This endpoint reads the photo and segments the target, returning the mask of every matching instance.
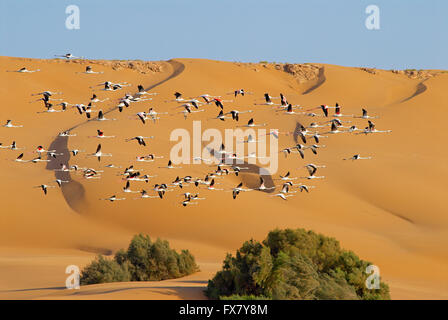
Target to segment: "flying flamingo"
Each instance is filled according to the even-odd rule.
[[[317,167],[313,165],[307,165],[306,168],[308,171],[309,172],[309,176],[305,177],[301,177],[301,178],[312,179],[322,179],[326,177],[324,176],[315,176],[316,170],[317,172]]]
[[[284,200],[288,200],[285,198],[290,197],[294,195],[289,194],[289,188],[290,184],[286,183],[285,183],[282,188],[280,192],[276,194],[270,196],[275,197],[279,197]]]
[[[110,119],[105,117],[102,110],[100,110],[99,109],[98,116],[95,120],[100,121],[113,120],[117,120],[115,119]]]
[[[101,149],[101,147],[102,149],[101,144],[98,144],[97,148],[95,153],[87,155],[89,156],[93,156],[98,158],[98,161],[102,160],[101,159],[101,157],[108,156],[112,156],[112,154],[106,154],[102,153]]]
[[[358,154],[355,155],[350,158],[345,158],[342,160],[353,160],[351,161],[358,160],[365,160],[372,159],[372,157],[368,156],[370,157],[362,157]]]
[[[254,189],[255,190],[263,191],[275,189],[275,186],[269,187],[269,188],[265,186],[265,182],[263,178],[263,177],[260,176],[260,185],[259,187]]]
[[[6,71],[7,72],[11,72],[26,73],[31,73],[38,72],[41,70],[39,69],[33,70],[29,70],[25,67],[22,68],[18,70]]]
[[[95,136],[89,136],[89,138],[102,138],[100,139],[107,138],[115,138],[115,136],[108,136],[104,135],[104,132],[98,129],[97,130],[97,135]]]
[[[61,55],[55,55],[55,57],[57,57],[64,58],[68,60],[71,59],[84,59],[83,57],[79,57],[72,55],[74,54],[68,53],[67,54]]]
[[[367,110],[363,108],[362,109],[362,116],[354,116],[354,118],[370,119],[380,118],[377,116],[369,116]]]
[[[254,123],[254,119],[252,118],[248,121],[247,125],[239,126],[242,127],[259,127],[266,126],[266,124],[256,124]]]
[[[147,137],[141,136],[138,136],[124,140],[127,142],[134,140],[136,140],[140,146],[141,145],[146,146],[146,143],[144,139],[151,139],[155,138],[153,136]]]
[[[16,128],[23,127],[23,125],[14,125],[12,124],[12,120],[8,120],[7,119],[6,124],[2,125],[3,127],[10,128]]]
[[[116,195],[112,195],[111,197],[107,198],[100,199],[100,200],[104,200],[112,202],[121,200],[125,200],[125,198],[117,198]]]
[[[51,186],[43,184],[42,185],[36,186],[33,188],[38,188],[42,189],[45,195],[47,195],[47,189],[50,188],[55,188],[55,186]]]
[[[84,72],[77,72],[75,73],[90,74],[102,74],[105,72],[100,71],[102,72],[97,72],[93,71],[92,67],[89,65],[87,66],[86,67]]]
[[[3,146],[1,142],[0,144],[0,148],[14,150],[19,150],[24,149],[26,148],[21,148],[17,147],[16,142],[17,141],[14,141],[10,144],[12,145],[7,146]]]

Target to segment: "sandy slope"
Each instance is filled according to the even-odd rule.
[[[448,243],[448,216],[445,202],[448,152],[442,144],[447,135],[444,124],[446,114],[445,89],[448,82],[448,74],[442,73],[424,82],[427,90],[419,90],[420,80],[380,70],[373,74],[354,68],[323,65],[325,81],[309,92],[310,84],[301,84],[291,75],[271,67],[205,60],[177,59],[173,62],[159,62],[162,71],[143,74],[131,69],[113,70],[110,66],[94,65],[94,70],[105,71],[102,75],[75,74],[85,65],[51,60],[37,60],[0,57],[0,94],[11,97],[0,111],[2,122],[11,119],[24,128],[0,128],[0,142],[7,146],[14,138],[25,150],[25,158],[35,157],[32,152],[37,145],[48,147],[60,131],[76,126],[73,132],[78,136],[68,139],[68,147],[94,152],[98,139],[89,138],[100,128],[108,135],[116,135],[118,139],[102,140],[103,152],[113,154],[112,159],[104,158],[100,163],[82,154],[70,159],[70,163],[105,170],[102,180],[85,180],[79,175],[70,174],[84,188],[85,196],[71,204],[66,202],[61,190],[51,189],[46,197],[33,186],[54,181],[54,174],[43,164],[25,164],[12,161],[21,151],[0,150],[2,181],[0,191],[3,208],[0,218],[0,298],[108,299],[133,298],[152,299],[199,298],[207,280],[220,268],[226,252],[233,251],[249,238],[263,239],[268,231],[276,227],[303,227],[336,237],[344,246],[380,267],[382,277],[390,283],[393,298],[448,298],[448,258],[445,248]],[[275,114],[269,106],[253,106],[254,100],[259,104],[265,91],[276,97],[281,91],[291,103],[311,107],[338,102],[343,106],[343,113],[360,115],[361,107],[366,107],[371,115],[381,115],[375,121],[378,129],[393,129],[392,134],[364,135],[336,135],[321,141],[326,146],[316,157],[307,150],[305,162],[294,155],[286,159],[280,154],[280,168],[273,178],[290,170],[293,176],[307,175],[303,165],[310,162],[328,165],[317,172],[327,179],[310,183],[318,187],[308,194],[300,194],[285,201],[259,192],[247,192],[232,201],[231,194],[201,189],[200,194],[208,199],[186,209],[179,205],[181,191],[169,192],[165,200],[152,199],[133,201],[134,195],[125,195],[129,200],[110,203],[97,199],[120,193],[123,183],[116,170],[103,167],[110,162],[125,167],[133,163],[145,173],[158,175],[149,184],[134,182],[131,189],[150,188],[154,183],[171,182],[178,175],[203,176],[215,168],[204,165],[184,165],[179,170],[157,169],[166,164],[173,143],[169,138],[173,128],[185,128],[191,132],[193,120],[201,120],[202,128],[233,128],[234,122],[209,119],[219,114],[214,105],[205,106],[206,112],[193,114],[185,121],[172,99],[175,90],[189,97],[207,93],[233,99],[228,93],[237,88],[244,88],[252,93],[225,105],[226,111],[253,109],[255,113],[241,115],[241,124],[253,116],[256,121],[284,131],[293,131],[297,121],[306,124],[324,119]],[[166,239],[177,249],[188,248],[196,257],[202,271],[187,278],[153,283],[127,283],[86,286],[79,291],[65,290],[65,266],[72,264],[84,266],[98,253],[109,254],[128,244],[130,238],[138,231]],[[159,93],[153,101],[137,103],[120,113],[116,110],[106,115],[119,121],[88,122],[73,109],[61,114],[35,114],[43,109],[40,103],[29,104],[31,93],[45,90],[64,91],[63,97],[70,103],[87,103],[93,91],[87,87],[106,80],[133,83],[131,89],[111,93],[95,90],[100,97],[111,97],[110,101],[97,106],[105,110],[111,109],[125,92],[134,93],[139,83]],[[133,115],[139,111],[146,111],[151,105],[158,111],[169,111],[158,123],[140,124]],[[218,188],[232,188],[242,180],[250,186],[258,179],[255,174],[220,178]],[[146,148],[123,140],[136,135],[155,135]],[[134,163],[135,156],[152,152],[165,157],[153,163]],[[373,156],[375,160],[354,162],[340,160],[356,153]],[[33,74],[5,73],[23,66],[43,71]],[[281,135],[279,148],[294,145],[293,137]],[[366,120],[352,119],[360,128],[365,126]],[[64,194],[72,199],[69,190]]]

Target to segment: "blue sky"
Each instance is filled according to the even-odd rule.
[[[318,62],[350,66],[365,66],[389,69],[422,68],[448,69],[448,17],[448,0],[316,0],[312,1],[288,0],[123,0],[0,0],[0,55],[40,58],[52,58],[54,54],[72,53],[94,59],[127,59],[164,60],[172,58],[203,58],[232,61]],[[366,17],[365,8],[371,4],[377,5],[380,10],[380,30],[368,30],[365,26]],[[67,15],[64,11],[68,5],[77,5],[80,10],[80,30],[69,30],[64,26]]]

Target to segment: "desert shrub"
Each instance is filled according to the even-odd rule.
[[[116,261],[107,259],[100,254],[96,259],[83,270],[80,277],[80,282],[82,285],[102,283],[111,282],[130,281],[131,279],[127,264],[120,265]]]
[[[364,283],[369,275],[365,273],[366,268],[370,263],[362,260],[355,254],[350,251],[343,250],[336,239],[302,229],[289,229],[281,230],[277,229],[269,233],[266,239],[262,242],[251,240],[244,243],[234,256],[228,254],[224,261],[222,270],[217,272],[213,279],[209,281],[206,292],[207,297],[214,299],[221,299],[225,298],[234,299],[252,297],[260,297],[268,299],[305,299],[309,300],[326,299],[390,299],[388,286],[382,282],[379,290],[368,290]]]
[[[153,243],[148,235],[138,234],[132,239],[127,250],[121,249],[117,251],[113,259],[107,259],[100,256],[83,270],[81,276],[81,284],[87,284],[122,281],[153,281],[177,278],[191,274],[198,271],[198,267],[193,256],[188,250],[182,250],[180,254],[171,249],[167,241],[158,239]]]

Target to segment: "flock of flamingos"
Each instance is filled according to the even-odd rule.
[[[305,159],[305,150],[309,149],[316,155],[318,149],[326,146],[319,145],[320,141],[332,135],[346,133],[362,135],[392,132],[388,130],[377,130],[373,121],[378,116],[370,116],[364,107],[360,115],[343,114],[337,102],[334,106],[322,105],[305,111],[300,111],[303,107],[289,103],[284,95],[280,93],[279,97],[273,97],[266,93],[261,103],[254,103],[254,109],[259,105],[271,106],[273,112],[288,115],[300,115],[311,119],[322,118],[321,122],[311,122],[307,127],[299,123],[294,132],[286,132],[270,131],[277,140],[281,134],[294,135],[298,143],[280,150],[286,157],[296,153],[300,158]],[[229,190],[215,188],[215,179],[231,174],[237,175],[247,169],[238,165],[229,164],[223,160],[242,160],[257,156],[253,154],[240,158],[235,154],[226,150],[222,144],[216,152],[222,158],[215,171],[207,173],[204,179],[189,176],[181,177],[177,176],[171,183],[162,183],[154,184],[150,193],[143,189],[137,191],[131,190],[131,182],[148,182],[156,175],[143,174],[132,165],[119,172],[125,185],[121,192],[141,194],[137,199],[156,198],[164,199],[165,193],[178,188],[183,190],[187,186],[204,187],[209,190],[218,190],[231,192],[234,200],[242,192],[258,190],[273,193],[270,195],[285,200],[298,191],[309,192],[313,187],[297,181],[303,181],[315,179],[322,179],[326,177],[316,175],[318,169],[326,166],[310,163],[305,166],[309,174],[304,177],[292,177],[290,172],[279,176],[279,192],[275,193],[276,185],[266,186],[262,175],[258,188],[244,188],[242,183]],[[179,105],[175,108],[182,108],[181,113],[186,119],[196,113],[216,108],[218,115],[212,119],[224,120],[239,122],[241,114],[254,113],[253,110],[228,110],[227,106],[234,100],[224,100],[219,96],[205,94],[187,99],[179,92],[174,92],[174,100],[168,101]],[[33,96],[40,96],[40,98],[29,102],[43,102],[44,109],[37,113],[63,113],[73,109],[87,120],[100,122],[117,119],[107,118],[102,110],[95,111],[95,105],[109,101],[109,98],[100,99],[94,92],[87,105],[80,103],[74,105],[56,97],[63,92],[43,91],[38,93],[29,93]],[[34,163],[56,161],[63,154],[55,150],[48,150],[40,144],[32,153],[36,155],[29,159],[24,159],[24,153],[20,153],[14,161],[24,163]],[[127,93],[119,100],[116,106],[120,112],[134,104],[152,100],[151,96],[158,93],[144,91],[143,85],[138,85],[136,94],[132,95]],[[103,171],[92,168],[82,168],[74,164],[69,166],[61,164],[57,171],[81,173],[85,179],[100,179]],[[160,116],[170,112],[158,112],[151,106],[147,112],[138,112],[132,116],[144,125],[149,121],[156,123]],[[106,92],[121,90],[132,85],[125,82],[115,83],[105,81],[89,88]],[[197,200],[203,200],[198,192],[183,192],[182,206],[197,204]],[[99,162],[104,157],[112,157],[112,153],[104,153],[100,142],[92,153],[86,153],[86,157],[97,158]],[[70,182],[57,179],[51,183],[37,186],[46,196],[49,188],[56,188]],[[147,162],[162,161],[163,156],[149,154],[135,157],[137,162]],[[135,140],[138,144],[145,147],[148,140],[154,136],[137,136],[125,140],[130,141]],[[225,94],[232,95],[236,100],[239,96],[254,94],[241,88]],[[0,144],[0,148],[14,150],[25,149],[20,147],[14,141],[9,145]],[[257,124],[252,116],[243,127],[247,128],[264,126],[267,124]],[[2,127],[11,129],[24,127],[8,119]],[[113,139],[116,137],[107,135],[99,128],[94,138],[103,139]],[[342,160],[368,160],[372,157],[356,154]],[[358,128],[349,118],[367,121],[365,128]],[[166,165],[157,169],[172,169],[179,168],[170,159]],[[23,68],[6,72],[35,73],[41,70],[30,70]],[[99,200],[115,201],[127,199],[116,195]],[[86,151],[80,149],[69,150],[73,158]],[[91,66],[87,66],[83,74],[103,74],[92,70]],[[248,144],[257,142],[252,135],[242,142]],[[58,136],[77,136],[69,131],[63,131]],[[70,59],[79,58],[67,53],[59,57]],[[122,168],[113,164],[107,164],[106,168]],[[200,158],[207,163],[213,160]]]

